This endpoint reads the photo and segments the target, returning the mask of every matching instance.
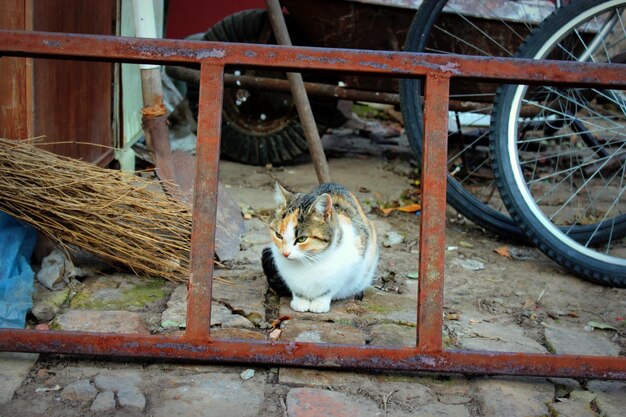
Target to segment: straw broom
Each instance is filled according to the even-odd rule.
[[[162,192],[161,182],[102,168],[85,162],[60,156],[34,146],[33,141],[15,141],[0,138],[0,209],[56,240],[67,249],[67,244],[74,245],[115,265],[124,265],[136,273],[162,277],[175,282],[182,282],[188,278],[192,216],[189,208]]]

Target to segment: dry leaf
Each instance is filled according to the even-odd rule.
[[[416,203],[412,204],[411,204],[399,207],[396,209],[402,212],[411,213],[417,212],[417,211],[421,210],[421,204]]]
[[[503,246],[496,249],[495,248],[495,252],[502,256],[510,258],[512,257],[510,253],[509,249],[507,246]]]
[[[271,325],[270,330],[273,330],[279,327],[283,321],[289,320],[292,318],[289,316],[281,316],[281,317],[272,321]]]
[[[394,211],[399,211],[407,213],[413,213],[421,210],[421,205],[418,203],[415,203],[411,204],[399,207],[384,208],[380,208],[380,210],[384,215],[388,215],[392,213]]]
[[[457,321],[461,319],[461,314],[457,313],[449,313],[445,316],[446,320]]]

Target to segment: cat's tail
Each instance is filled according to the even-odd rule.
[[[264,248],[262,252],[262,258],[261,256],[262,266],[265,274],[269,285],[279,296],[284,296],[291,295],[291,292],[283,280],[275,265],[271,249],[269,248]]]

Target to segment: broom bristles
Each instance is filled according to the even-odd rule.
[[[111,263],[125,265],[136,273],[162,277],[175,282],[182,282],[189,277],[189,260],[192,217],[190,208],[163,193],[160,182],[112,170],[104,169],[89,163],[57,155],[34,146],[33,141],[15,141],[0,138],[0,209],[51,237],[64,246],[68,244],[74,245]]]

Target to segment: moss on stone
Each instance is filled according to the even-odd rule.
[[[141,309],[152,303],[165,298],[170,292],[167,287],[165,282],[159,278],[137,278],[137,280],[132,282],[125,280],[121,282],[113,282],[107,283],[97,282],[93,285],[82,288],[71,301],[70,307],[77,309],[102,310],[124,310],[129,309],[134,310]]]
[[[52,330],[59,331],[57,330],[62,330],[60,326],[56,321],[56,319],[49,323],[49,329]]]
[[[552,354],[556,354],[557,353],[556,349],[552,344],[547,341],[546,339],[544,344],[548,352]]]
[[[384,314],[389,312],[389,309],[386,307],[381,305],[377,305],[369,303],[367,303],[366,306],[367,309],[373,312]]]

